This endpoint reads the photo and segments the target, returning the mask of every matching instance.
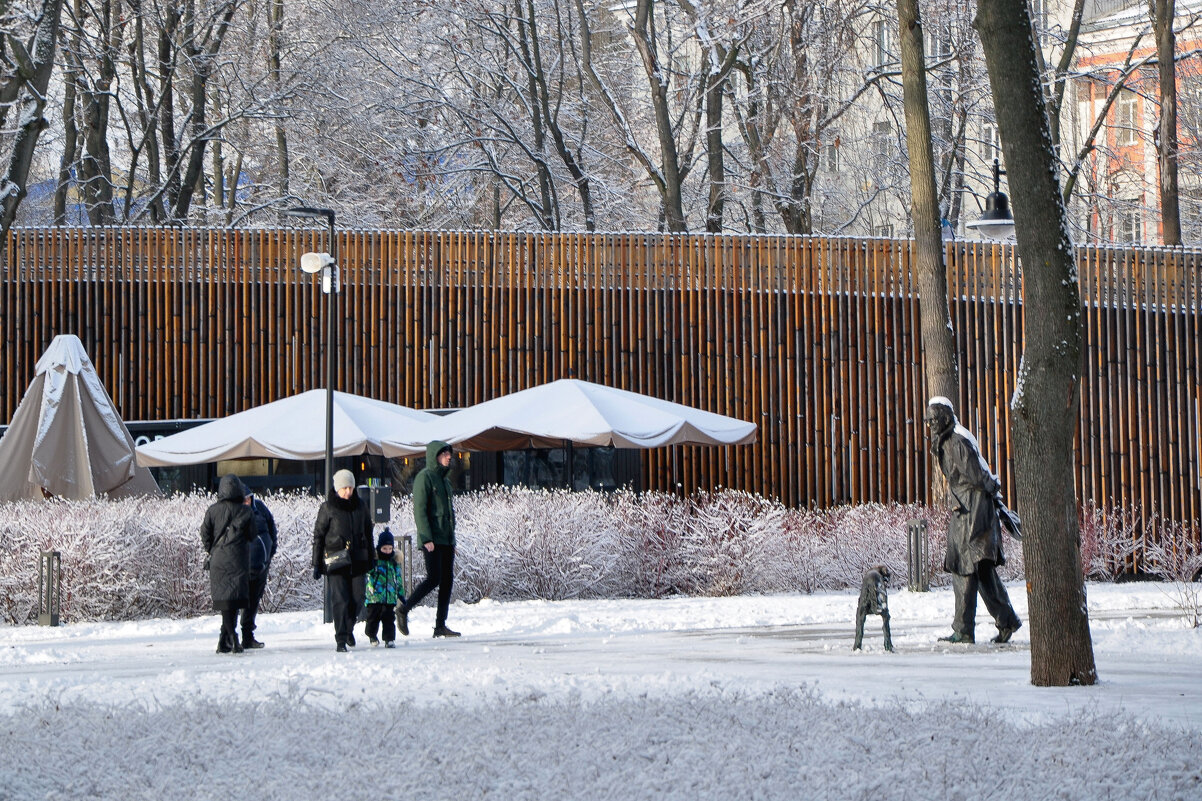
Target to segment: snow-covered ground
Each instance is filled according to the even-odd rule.
[[[1029,685],[1029,630],[1022,628],[1010,645],[950,646],[936,641],[950,630],[951,592],[891,592],[895,653],[883,652],[879,618],[869,619],[863,652],[851,651],[855,597],[849,593],[656,600],[456,604],[449,622],[466,635],[460,640],[432,640],[432,608],[414,610],[411,635],[392,651],[360,644],[348,654],[335,654],[332,630],[313,612],[262,616],[258,633],[268,648],[239,655],[216,655],[218,617],[0,629],[0,799],[124,798],[300,799],[370,797],[405,799],[815,798],[1202,799],[1202,629],[1187,629],[1166,592],[1156,584],[1090,585],[1091,625],[1100,680],[1094,687],[1036,688]],[[977,632],[982,643],[995,632],[982,610]],[[1015,584],[1010,595],[1025,621],[1025,592]]]

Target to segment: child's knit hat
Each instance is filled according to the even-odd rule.
[[[389,529],[386,529],[379,534],[377,549],[384,547],[385,545],[394,546],[395,542],[394,536]]]

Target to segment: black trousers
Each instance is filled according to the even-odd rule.
[[[973,638],[976,618],[976,598],[979,593],[998,628],[1017,628],[1020,620],[1011,605],[1004,585],[997,574],[995,564],[987,559],[977,563],[975,573],[965,576],[953,574],[952,579],[955,598],[955,616],[953,622],[953,632]]]
[[[366,617],[365,634],[370,639],[374,639],[378,630],[382,626],[382,637],[385,642],[390,642],[396,640],[396,629],[395,624],[396,616],[394,604],[386,603],[374,603],[366,605]]]
[[[345,645],[348,641],[348,634],[352,633],[359,613],[361,601],[359,596],[354,592],[354,582],[348,571],[343,573],[335,573],[327,574],[330,590],[331,610],[335,632],[336,644]]]
[[[422,551],[426,569],[426,576],[407,598],[402,608],[406,613],[415,606],[430,592],[436,587],[438,588],[438,600],[435,624],[436,628],[445,626],[453,584],[453,574],[455,547],[435,544],[432,551],[427,551],[423,546]]]
[[[223,650],[232,650],[235,645],[239,644],[237,636],[238,614],[240,610],[237,609],[221,610],[222,624],[219,640],[219,647]]]
[[[249,581],[249,596],[248,605],[243,614],[241,624],[242,635],[244,641],[251,637],[256,627],[256,617],[267,582],[267,572],[263,571],[259,577]]]

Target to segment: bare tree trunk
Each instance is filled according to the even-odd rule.
[[[947,277],[944,259],[940,212],[935,180],[922,25],[917,0],[898,0],[899,29],[907,145],[909,157],[912,206],[920,298],[920,310],[927,397],[944,396],[959,404],[958,367],[947,294]]]
[[[667,230],[671,232],[687,232],[687,225],[683,209],[682,183],[684,178],[680,165],[668,100],[669,87],[667,73],[659,59],[652,31],[654,8],[654,0],[638,0],[632,32],[636,47],[640,54],[649,85],[657,135],[660,146],[662,180],[660,187]]]
[[[185,43],[184,48],[193,67],[190,91],[192,140],[186,166],[180,179],[179,192],[171,211],[171,218],[181,222],[187,219],[194,193],[199,189],[203,195],[203,169],[206,146],[210,134],[206,116],[208,83],[216,66],[216,58],[224,42],[233,16],[238,6],[237,2],[227,2],[214,11],[213,28],[207,35],[207,40],[202,47],[195,38],[189,38]]]
[[[530,112],[533,141],[532,154],[534,158],[539,195],[538,214],[540,224],[547,230],[557,230],[559,218],[553,187],[554,180],[546,159],[546,139],[548,119],[544,118],[544,106],[540,92],[540,77],[542,73],[541,55],[539,51],[535,16],[531,6],[529,19],[523,17],[524,0],[515,0],[515,16],[517,20],[518,38],[527,79],[528,105]]]
[[[1041,83],[1026,0],[980,0],[974,24],[983,46],[1014,203],[1018,251],[1023,267],[1025,314],[1025,345],[1012,407],[1012,429],[1018,508],[1025,520],[1023,544],[1031,626],[1031,682],[1038,686],[1093,685],[1097,680],[1080,558],[1079,529],[1073,477],[1073,442],[1078,420],[1082,334],[1081,307],[1073,245],[1070,239]]]
[[[708,73],[705,94],[706,129],[705,133],[709,182],[709,198],[707,210],[706,231],[713,233],[721,233],[724,225],[724,209],[727,195],[726,172],[724,161],[725,147],[722,134],[723,116],[723,104],[727,89],[728,79],[735,62],[738,48],[729,48],[724,52],[714,44],[712,57],[708,62],[718,67]]]
[[[278,93],[282,85],[282,73],[281,58],[284,11],[284,0],[268,0],[269,26],[269,71],[273,86]],[[278,193],[282,199],[290,196],[290,168],[288,150],[287,132],[282,122],[277,119],[274,126],[276,143]]]
[[[32,45],[27,50],[29,60],[20,71],[24,85],[20,92],[18,125],[5,175],[0,185],[0,232],[7,232],[14,223],[19,205],[27,193],[27,182],[38,138],[48,124],[43,114],[46,104],[47,90],[55,61],[57,38],[63,0],[43,0]]]
[[[225,206],[225,222],[226,226],[231,226],[238,201],[238,182],[241,174],[244,157],[242,153],[238,152],[235,157],[233,163],[229,168],[227,175],[228,196]]]
[[[82,136],[84,151],[79,168],[79,182],[90,225],[111,225],[115,218],[113,203],[113,185],[109,144],[108,140],[111,92],[117,76],[115,52],[120,40],[120,27],[113,24],[114,15],[111,1],[106,0],[91,9],[82,9],[83,3],[77,6],[81,14],[93,13],[98,30],[94,45],[97,51],[94,74],[87,75],[86,70],[80,71],[85,80],[77,86],[82,112],[83,125]],[[83,25],[83,16],[77,16],[77,24]]]
[[[176,49],[173,37],[181,22],[181,16],[179,8],[169,3],[164,9],[165,18],[159,31],[157,53],[157,70],[159,77],[159,112],[158,117],[159,133],[165,170],[165,181],[164,192],[166,201],[163,210],[163,221],[167,220],[176,203],[180,191],[179,184],[180,177],[178,166],[181,157],[176,135],[175,118],[175,65]]]
[[[1156,147],[1159,170],[1159,194],[1162,222],[1162,240],[1165,245],[1178,246],[1182,245],[1179,200],[1178,169],[1177,92],[1175,62],[1176,40],[1174,29],[1176,0],[1149,0],[1156,43],[1159,77],[1159,89],[1161,109]]]
[[[80,38],[77,32],[68,37],[68,43],[64,51],[64,99],[62,117],[63,123],[64,141],[54,199],[53,214],[53,225],[62,226],[66,224],[66,211],[67,199],[71,188],[78,148],[78,131],[76,123],[76,71],[78,67],[77,55],[80,47]]]

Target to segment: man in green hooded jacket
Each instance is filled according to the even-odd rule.
[[[398,610],[398,628],[403,635],[408,636],[408,612],[437,586],[439,596],[433,637],[457,637],[461,635],[445,626],[452,591],[455,548],[455,518],[452,502],[452,487],[448,477],[453,451],[449,444],[439,441],[428,443],[426,467],[418,473],[413,486],[413,506],[418,539],[425,563],[426,577],[412,592]]]

